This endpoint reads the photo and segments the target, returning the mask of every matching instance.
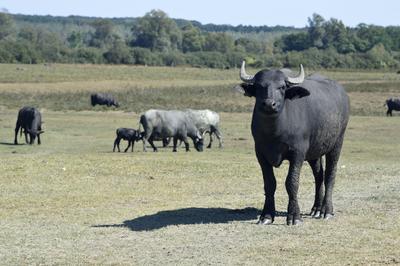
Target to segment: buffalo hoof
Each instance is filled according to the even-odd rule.
[[[260,218],[257,223],[257,224],[262,225],[268,225],[273,223],[273,219],[272,218],[260,217]]]
[[[317,210],[312,210],[310,214],[311,217],[315,219],[319,219],[323,217],[322,216],[321,211]]]
[[[325,213],[324,220],[331,220],[335,217],[334,216],[333,214],[328,214],[330,213],[326,214]]]
[[[301,219],[287,219],[287,225],[288,225],[291,226],[289,225],[299,226],[303,224],[303,220]]]
[[[175,150],[174,148],[173,152],[177,152],[176,148]]]

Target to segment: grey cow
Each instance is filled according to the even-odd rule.
[[[146,151],[146,142],[149,142],[155,152],[157,149],[154,145],[153,140],[160,139],[165,139],[171,137],[173,138],[173,151],[176,152],[177,142],[179,140],[183,141],[185,144],[186,151],[189,151],[189,144],[187,138],[190,137],[193,141],[195,147],[197,151],[203,151],[203,139],[199,131],[196,127],[192,120],[188,117],[186,113],[181,111],[175,110],[168,111],[151,109],[145,112],[140,118],[140,123],[143,127],[144,131],[143,140],[143,150]]]
[[[392,98],[390,98],[386,100],[386,104],[388,109],[386,115],[389,116],[389,115],[392,116],[392,112],[393,110],[398,111],[400,111],[400,99]]]
[[[26,143],[33,144],[37,136],[39,146],[41,144],[40,135],[45,132],[42,130],[42,126],[41,113],[35,108],[26,106],[19,110],[16,124],[14,144],[18,145],[17,137],[19,129],[21,136],[24,131],[25,139]],[[29,135],[30,139],[29,142],[27,135]]]
[[[207,147],[207,148],[211,148],[213,139],[212,138],[212,134],[215,134],[217,138],[219,141],[219,147],[222,148],[222,135],[220,131],[219,126],[220,119],[219,115],[215,112],[207,109],[203,110],[186,109],[185,111],[196,126],[199,129],[200,133],[204,138],[205,133],[209,133],[210,139],[210,141]]]
[[[300,171],[304,161],[308,162],[312,169],[315,180],[315,200],[312,208],[311,215],[316,218],[324,217],[326,219],[333,217],[332,193],[336,174],[336,170],[349,117],[349,99],[343,87],[336,82],[319,75],[312,75],[305,78],[303,67],[300,64],[300,74],[296,77],[289,76],[287,71],[275,70],[261,70],[254,76],[246,74],[245,63],[243,61],[239,77],[245,82],[240,85],[246,96],[255,97],[255,103],[252,120],[251,129],[255,144],[256,156],[261,167],[264,181],[265,199],[264,207],[259,220],[260,224],[273,224],[276,213],[274,196],[276,188],[276,180],[274,174],[273,167],[279,167],[284,159],[289,161],[289,169],[285,183],[286,188],[289,198],[287,216],[287,225],[301,224],[302,221],[297,197],[299,185]],[[322,162],[322,156],[325,156],[326,164],[324,172]],[[322,182],[325,186],[325,192],[323,187]]]

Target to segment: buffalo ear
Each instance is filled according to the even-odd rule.
[[[293,100],[299,98],[305,97],[311,94],[310,93],[306,88],[299,86],[292,86],[294,87],[289,87],[285,92],[285,98],[288,99]]]
[[[257,96],[256,95],[256,93],[255,86],[252,84],[243,83],[241,84],[236,86],[234,89],[239,92],[243,93],[244,96],[253,97]]]

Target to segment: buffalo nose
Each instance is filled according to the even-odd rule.
[[[263,104],[262,102],[263,107],[269,111],[276,111],[277,107],[277,105],[275,101],[271,99],[266,99],[268,100],[264,100]]]

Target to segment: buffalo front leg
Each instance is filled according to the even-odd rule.
[[[158,151],[156,146],[154,145],[153,138],[149,138],[148,141],[153,149],[154,152],[157,152]]]
[[[263,210],[260,216],[258,223],[261,224],[273,224],[276,213],[274,196],[276,189],[276,178],[275,178],[272,166],[265,158],[262,153],[256,149],[256,155],[262,171],[264,184],[265,200]]]
[[[131,142],[132,141],[128,140],[128,145],[126,149],[125,148],[124,152],[127,152],[130,146],[131,146]]]
[[[311,166],[315,181],[315,198],[314,202],[310,215],[314,218],[321,218],[321,213],[323,201],[324,193],[323,187],[324,175],[323,167],[322,162],[322,157],[318,158],[320,159],[309,161],[310,166]]]
[[[285,186],[289,197],[287,217],[287,225],[298,225],[302,223],[302,221],[300,213],[300,209],[298,203],[298,198],[299,180],[301,168],[305,157],[299,154],[296,154],[290,161],[289,171],[285,182]]]
[[[183,137],[182,140],[184,142],[185,146],[186,152],[189,152],[190,151],[189,147],[189,143],[187,137]]]
[[[177,137],[173,137],[173,152],[177,152],[177,141],[178,141]]]

